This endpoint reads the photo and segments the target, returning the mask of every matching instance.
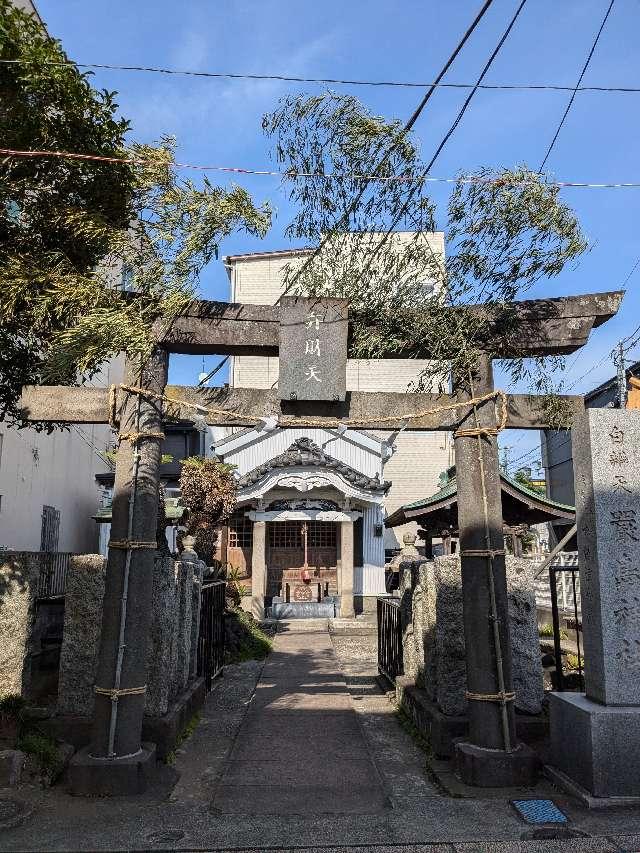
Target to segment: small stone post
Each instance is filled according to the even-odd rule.
[[[28,695],[30,684],[30,646],[33,624],[35,617],[35,605],[41,566],[40,554],[35,553],[18,552],[0,554],[0,698],[10,694]]]
[[[553,693],[550,704],[551,744],[551,764],[560,771],[558,781],[575,791],[576,786],[583,799],[631,797],[637,804],[640,800],[640,470],[637,457],[640,446],[640,412],[633,410],[587,409],[574,422],[572,432],[585,666],[586,693]]]
[[[200,624],[202,589],[204,571],[206,567],[204,561],[198,559],[192,563],[193,569],[192,603],[191,620],[191,635],[190,654],[189,681],[195,679],[197,674],[198,651],[198,647]]]
[[[106,560],[100,555],[78,555],[71,558],[66,582],[63,639],[60,658],[57,711],[61,714],[91,717],[95,703],[94,689],[99,651],[106,569]]]
[[[254,617],[259,620],[264,618],[264,600],[266,592],[266,521],[254,521],[253,528],[252,569],[252,612]]]
[[[342,521],[340,534],[341,554],[340,574],[341,578],[340,591],[340,614],[341,618],[353,618],[355,614],[354,607],[353,585],[354,581],[354,546],[353,521]]]
[[[145,708],[145,714],[152,716],[162,716],[167,713],[171,697],[172,653],[176,604],[175,561],[172,555],[166,550],[157,554],[154,564],[152,617],[148,658],[147,688]]]
[[[175,563],[176,583],[175,631],[174,635],[175,649],[175,668],[173,676],[172,693],[174,697],[180,694],[186,687],[189,679],[191,652],[192,609],[193,599],[194,565],[197,561],[197,555],[185,549],[181,555],[181,560]]]

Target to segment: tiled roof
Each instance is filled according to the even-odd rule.
[[[386,492],[390,487],[391,483],[381,481],[378,476],[372,478],[356,470],[347,464],[338,460],[326,453],[309,438],[299,438],[291,444],[287,451],[265,462],[243,476],[237,483],[241,489],[259,481],[271,471],[279,468],[292,467],[315,467],[333,470],[340,474],[343,478],[357,487],[371,491]]]

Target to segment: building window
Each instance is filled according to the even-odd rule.
[[[253,524],[247,516],[243,515],[236,515],[229,519],[228,529],[229,533],[228,540],[228,547],[233,548],[244,548],[248,549],[252,548],[253,540]]]
[[[271,548],[280,548],[299,549],[303,547],[302,538],[302,526],[300,522],[291,521],[287,522],[273,522],[269,528],[269,544]]]
[[[308,527],[308,546],[314,548],[336,548],[336,525],[332,522],[315,522],[311,521]]]

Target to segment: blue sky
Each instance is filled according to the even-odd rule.
[[[51,34],[61,39],[69,56],[79,62],[156,66],[210,71],[387,80],[428,81],[435,76],[481,5],[479,0],[395,0],[321,0],[246,0],[171,2],[167,0],[35,0]],[[132,138],[149,143],[168,133],[178,138],[178,159],[186,162],[273,169],[268,142],[261,133],[260,118],[290,91],[319,92],[320,86],[272,82],[229,81],[98,70],[93,85],[118,91],[122,114],[132,120]],[[446,177],[481,165],[510,166],[523,163],[538,168],[565,107],[568,93],[479,91],[433,171]],[[608,0],[529,0],[485,82],[574,84],[608,4]],[[546,168],[559,179],[598,182],[639,181],[640,94],[579,93]],[[640,255],[640,190],[565,189],[562,197],[574,207],[593,248],[578,264],[550,282],[541,282],[531,295],[563,295],[619,288]],[[636,0],[617,0],[582,85],[638,86],[640,82],[640,55],[637,50],[640,10]],[[592,370],[618,340],[640,324],[640,267],[626,285],[628,292],[619,315],[595,333],[578,358],[569,357],[568,383],[590,373],[574,387],[577,392],[589,390],[614,372],[609,360]],[[496,0],[449,73],[448,81],[473,82],[517,6],[516,0]],[[286,247],[283,231],[292,213],[276,178],[236,178],[258,201],[270,200],[277,214],[271,233],[262,241],[238,234],[223,245],[223,254]],[[439,90],[414,128],[424,155],[428,158],[450,125],[467,93],[460,90]],[[370,109],[388,118],[408,118],[421,98],[422,90],[333,86],[335,90],[355,93]],[[227,278],[220,261],[206,269],[201,289],[208,298],[227,299]],[[171,381],[194,384],[201,361],[176,357],[172,361]],[[503,438],[514,460],[537,445],[537,435],[508,432]],[[448,189],[438,185],[432,194],[442,210]],[[212,179],[225,183],[225,176],[212,174]],[[640,348],[628,355],[640,359]]]

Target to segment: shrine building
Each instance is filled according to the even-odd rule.
[[[375,607],[375,597],[385,592],[384,575],[385,557],[399,547],[403,533],[418,526],[410,522],[402,528],[385,528],[385,517],[402,505],[436,489],[440,475],[452,464],[453,445],[449,433],[349,429],[279,428],[267,421],[255,428],[211,427],[213,455],[238,467],[238,508],[219,538],[218,558],[236,568],[247,593],[243,606],[248,607],[250,591],[252,612],[260,617],[275,599],[285,602],[319,601],[338,596],[340,614],[346,615]],[[250,304],[274,304],[283,294],[283,274],[287,265],[303,262],[312,250],[290,250],[229,256],[223,259],[230,278],[230,302]],[[415,359],[347,360],[346,391],[407,392],[429,362]],[[279,358],[243,355],[230,358],[229,383],[232,387],[271,389],[279,386]],[[436,253],[445,254],[442,233],[427,235]],[[433,292],[434,283],[424,282],[425,292]],[[414,237],[409,233],[397,235],[400,240]]]

